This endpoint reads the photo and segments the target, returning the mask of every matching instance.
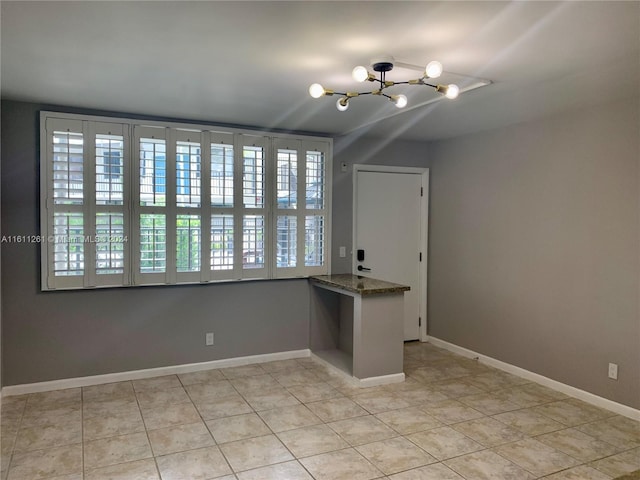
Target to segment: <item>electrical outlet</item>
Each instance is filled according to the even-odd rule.
[[[617,380],[618,378],[618,365],[614,363],[609,363],[608,372],[608,377],[611,379]]]
[[[214,345],[214,333],[212,332],[208,332],[210,333],[206,333],[206,344],[207,346],[211,346]]]

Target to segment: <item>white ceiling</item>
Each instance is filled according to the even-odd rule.
[[[3,98],[241,125],[338,135],[356,131],[365,135],[424,140],[446,137],[528,120],[587,104],[591,105],[638,92],[640,88],[640,2],[399,2],[241,2],[138,1],[122,2],[46,2],[1,1],[1,92]],[[435,58],[443,63],[445,70],[493,80],[492,85],[460,95],[459,99],[433,101],[434,93],[428,87],[404,87],[410,105],[402,111],[380,97],[354,98],[347,113],[335,110],[335,97],[311,99],[307,87],[315,81],[335,90],[355,90],[363,86],[351,81],[351,69],[380,55],[392,55],[397,61],[422,65]],[[388,76],[399,81],[419,76],[419,72],[396,68]],[[466,79],[450,76],[447,81]]]

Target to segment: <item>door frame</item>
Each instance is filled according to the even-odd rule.
[[[420,243],[422,255],[422,261],[420,267],[420,288],[424,295],[420,296],[419,316],[423,320],[419,329],[419,341],[424,342],[428,341],[427,330],[428,319],[427,311],[428,233],[429,183],[429,168],[406,167],[383,165],[375,165],[353,164],[353,189],[352,234],[352,272],[356,272],[356,257],[353,252],[356,247],[357,203],[358,194],[357,187],[357,178],[359,172],[391,173],[414,174],[421,176],[421,185],[423,190],[423,194],[421,198],[420,213],[421,234]]]

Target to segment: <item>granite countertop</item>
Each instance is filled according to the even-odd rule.
[[[310,280],[317,283],[345,290],[362,295],[370,295],[394,293],[398,293],[410,290],[409,286],[389,282],[377,279],[349,274],[335,274],[331,275],[311,276]]]

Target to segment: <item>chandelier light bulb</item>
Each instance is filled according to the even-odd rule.
[[[337,100],[336,105],[337,109],[342,112],[347,110],[349,106],[348,99],[347,97],[342,97]]]
[[[458,97],[459,92],[459,88],[457,85],[453,84],[449,84],[447,87],[447,92],[446,90],[445,96],[450,99],[454,99]]]
[[[425,71],[427,77],[432,78],[439,78],[443,70],[442,64],[440,62],[436,61],[432,61],[427,64]]]
[[[315,98],[319,98],[325,94],[325,90],[323,86],[318,83],[313,83],[309,88],[309,93],[311,97]]]
[[[393,96],[393,101],[396,107],[399,108],[405,108],[408,102],[406,95],[400,94],[399,95]]]
[[[352,73],[352,77],[358,82],[363,82],[367,80],[369,76],[368,70],[363,66],[357,66],[353,69]]]

